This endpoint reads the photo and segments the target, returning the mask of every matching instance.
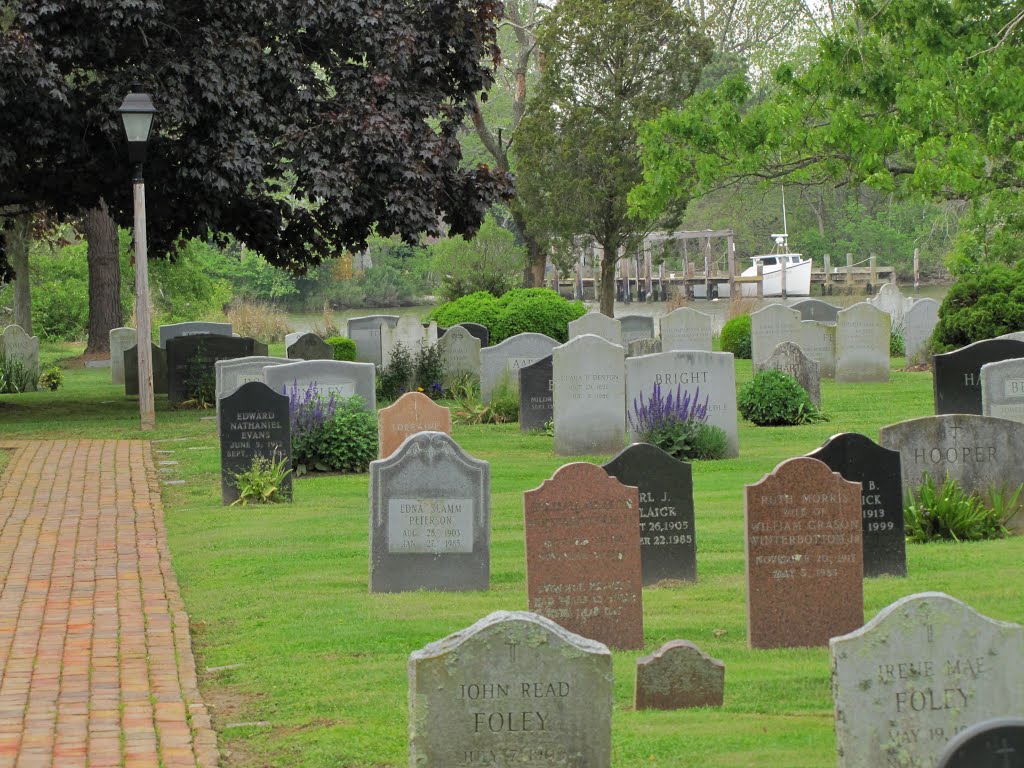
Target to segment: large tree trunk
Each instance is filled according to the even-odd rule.
[[[8,258],[15,275],[13,286],[14,297],[14,323],[22,328],[28,335],[32,336],[32,320],[29,263],[29,246],[31,237],[32,221],[32,214],[19,214],[9,221],[7,231]]]
[[[614,305],[616,281],[616,268],[618,252],[618,242],[606,245],[602,244],[600,299],[600,312],[610,317],[614,317]]]
[[[90,210],[82,219],[82,227],[88,243],[87,255],[89,274],[89,310],[87,354],[109,352],[109,331],[124,324],[120,301],[120,274],[118,233],[116,225],[109,213],[106,203],[101,199],[98,207]]]
[[[527,260],[524,268],[523,283],[524,288],[544,287],[544,282],[546,263],[546,253],[532,236],[526,235],[525,240],[527,247]]]

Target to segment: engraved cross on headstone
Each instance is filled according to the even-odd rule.
[[[515,663],[516,659],[516,646],[518,645],[518,641],[514,640],[508,640],[505,644],[509,647],[510,661]]]
[[[1013,768],[1016,763],[1011,760],[1011,756],[1016,754],[1016,749],[1008,744],[1007,740],[1004,736],[1002,739],[1002,745],[1000,749],[995,750],[993,754],[1003,757],[1003,768]]]

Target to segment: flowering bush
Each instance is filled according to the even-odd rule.
[[[706,423],[710,396],[701,403],[699,386],[693,394],[677,385],[676,392],[663,395],[660,384],[655,384],[646,403],[642,392],[633,402],[632,412],[626,411],[630,430],[643,441],[657,446],[677,459],[718,459],[724,456],[728,447],[726,435],[722,429]]]
[[[312,382],[303,391],[296,381],[288,391],[291,424],[292,462],[297,477],[311,471],[365,472],[377,453],[377,425],[374,415],[366,411],[364,401],[358,396],[343,398],[332,392],[326,395],[319,392],[316,382]]]

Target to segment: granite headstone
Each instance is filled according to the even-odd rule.
[[[675,640],[666,643],[656,651],[637,660],[636,667],[634,710],[651,709],[670,710],[697,707],[722,707],[724,695],[725,666],[722,662],[707,655],[691,642],[683,640]]]
[[[151,344],[151,358],[154,394],[167,394],[168,388],[167,350]],[[137,345],[131,347],[124,352],[125,396],[139,396],[138,359],[138,350]]]
[[[254,338],[208,334],[189,334],[169,337],[166,346],[167,355],[168,399],[173,406],[190,399],[195,388],[208,386],[215,398],[216,386],[215,365],[217,361],[257,355]]]
[[[532,430],[543,429],[553,418],[553,373],[552,356],[548,355],[534,363],[519,369],[519,420],[520,430],[524,432]]]
[[[995,718],[978,723],[961,732],[948,743],[935,768],[1024,768],[1024,718],[1018,717]]]
[[[313,360],[296,362],[264,368],[264,382],[276,392],[291,394],[294,389],[301,396],[312,387],[324,396],[333,395],[344,398],[358,395],[363,399],[366,409],[373,414],[376,410],[375,367],[370,363],[339,361]]]
[[[887,313],[866,302],[861,302],[839,312],[836,328],[836,355],[835,378],[837,382],[888,382],[890,373],[890,351],[891,319]]]
[[[817,362],[807,357],[799,346],[792,342],[781,342],[766,361],[761,365],[760,370],[779,370],[793,377],[808,394],[814,405],[820,407],[821,403],[819,366]]]
[[[586,314],[579,318],[568,323],[569,340],[583,335],[590,334],[598,336],[612,343],[624,346],[622,338],[622,329],[620,321],[597,311]]]
[[[193,335],[208,335],[231,336],[233,332],[231,323],[208,322],[198,321],[191,321],[159,326],[158,335],[160,346],[166,349],[169,339]]]
[[[633,357],[659,353],[662,351],[661,339],[652,338],[645,338],[631,341],[626,345],[626,353],[627,357]]]
[[[798,340],[801,334],[801,321],[799,312],[782,304],[772,304],[750,314],[752,366],[756,372],[781,342]]]
[[[355,342],[357,350],[357,360],[361,362],[368,362],[380,367],[383,363],[381,351],[381,326],[386,325],[393,328],[399,320],[399,315],[371,315],[353,318],[347,321],[347,336]]]
[[[292,360],[334,360],[334,348],[319,336],[313,333],[305,333],[286,347],[286,356]]]
[[[1015,358],[981,365],[982,415],[1024,422],[1024,358]]]
[[[935,415],[954,413],[982,414],[981,367],[986,364],[1017,358],[1024,358],[1024,342],[1010,339],[985,339],[971,344],[949,353],[933,355],[932,359]]]
[[[554,448],[556,455],[590,455],[617,452],[625,445],[625,389],[624,348],[600,337],[588,334],[571,340],[565,344],[554,348],[552,353]]]
[[[514,389],[518,387],[518,370],[537,361],[550,354],[559,343],[546,335],[537,333],[523,333],[511,337],[495,345],[481,349],[481,401],[489,404],[493,391],[498,387],[506,384]]]
[[[421,432],[439,432],[451,435],[451,413],[449,409],[439,405],[421,392],[406,392],[394,404],[378,411],[379,456],[382,460],[393,454],[409,436]]]
[[[250,469],[255,458],[263,458],[275,463],[284,460],[284,467],[291,468],[291,458],[289,398],[275,392],[260,381],[251,381],[241,385],[235,391],[219,401],[219,428],[220,436],[222,504],[231,504],[239,498],[239,490],[234,479],[237,473]],[[292,476],[290,472],[283,479],[280,490],[283,496],[290,499],[292,491]]]
[[[622,334],[622,344],[626,345],[635,340],[655,338],[655,325],[653,316],[643,315],[626,315],[619,318]]]
[[[110,330],[109,335],[109,341],[111,361],[111,383],[123,385],[125,381],[124,352],[128,349],[137,345],[137,331],[133,328],[121,327]]]
[[[929,298],[924,298],[914,302],[903,315],[903,330],[904,346],[907,365],[912,366],[927,363],[929,358],[928,344],[933,331],[938,322],[939,301]]]
[[[815,321],[835,324],[837,321],[837,317],[840,307],[828,303],[817,299],[804,299],[790,305],[791,309],[796,310],[800,315],[802,321]]]
[[[712,352],[713,322],[712,316],[694,309],[683,306],[660,318],[660,338],[662,347],[661,351],[690,350]]]
[[[393,352],[396,346],[401,345],[408,351],[414,360],[422,348],[436,345],[438,340],[436,321],[425,325],[417,317],[410,315],[403,315],[393,327],[385,323],[380,327],[381,341],[381,353],[384,369],[390,365]]]
[[[464,376],[480,377],[480,359],[481,341],[462,326],[456,325],[449,329],[438,341],[438,347],[444,376],[451,380]]]
[[[253,355],[248,357],[220,360],[215,363],[215,386],[218,418],[220,413],[220,400],[236,391],[241,385],[250,382],[264,382],[263,373],[265,367],[284,364],[293,362],[286,358]]]

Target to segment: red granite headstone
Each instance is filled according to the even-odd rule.
[[[781,463],[759,483],[745,487],[748,634],[751,648],[826,646],[830,638],[853,631],[863,625],[863,559],[861,525],[861,483],[847,481],[818,459],[799,457]]]
[[[379,410],[379,459],[387,458],[397,450],[408,436],[427,431],[451,434],[451,417],[449,409],[438,405],[421,392],[408,392],[401,396],[393,405]]]
[[[642,587],[639,530],[639,494],[636,486],[627,486],[608,476],[600,466],[587,463],[572,463],[562,467],[538,488],[524,493],[528,593],[530,610],[553,620],[570,631],[620,649],[638,649],[643,647]]]

